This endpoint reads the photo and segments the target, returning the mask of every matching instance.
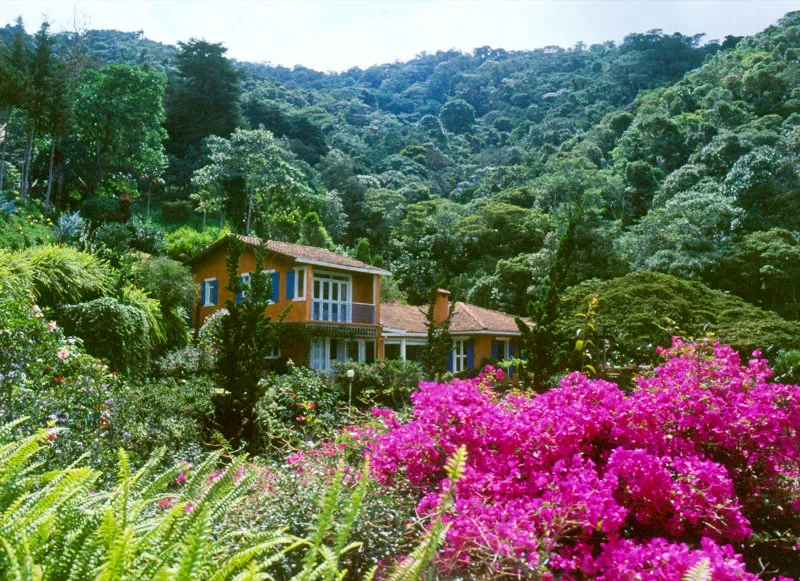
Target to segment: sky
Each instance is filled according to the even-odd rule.
[[[620,42],[626,34],[659,28],[668,33],[679,32],[686,34],[707,33],[707,39],[723,39],[727,35],[751,35],[776,22],[784,13],[800,9],[800,0],[449,0],[324,0],[218,1],[196,0],[169,1],[115,0],[0,0],[0,26],[22,16],[29,31],[34,31],[46,15],[54,30],[74,30],[76,22],[84,28],[142,31],[147,38],[170,44],[196,37],[226,45],[229,58],[288,66],[298,64],[318,70],[337,71],[414,58],[417,54],[455,48],[466,51],[485,45],[508,50],[532,49],[550,45],[569,47],[580,41],[589,44],[611,40]]]

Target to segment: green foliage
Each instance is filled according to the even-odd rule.
[[[130,242],[132,248],[148,254],[157,255],[162,253],[165,235],[162,230],[157,227],[153,222],[148,219],[144,219],[138,216],[133,216],[129,223],[132,234]]]
[[[22,578],[25,569],[39,579],[85,578],[90,575],[100,579],[178,578],[183,579],[227,579],[248,568],[257,571],[270,565],[282,548],[295,546],[303,541],[273,534],[240,535],[237,544],[221,542],[213,525],[252,488],[255,476],[244,464],[246,457],[242,456],[220,473],[215,472],[219,465],[219,454],[209,456],[197,465],[175,464],[166,470],[159,470],[160,454],[155,454],[139,471],[133,472],[127,453],[119,451],[116,484],[96,492],[96,485],[101,473],[84,467],[75,467],[44,475],[31,473],[36,453],[60,436],[57,430],[49,430],[0,447],[0,484],[7,493],[0,498],[0,535],[3,540],[0,567],[7,579]]]
[[[440,321],[436,321],[434,308],[437,298],[438,290],[434,288],[430,292],[430,296],[426,311],[427,340],[421,358],[422,369],[426,377],[435,381],[442,377],[447,371],[447,360],[449,356],[452,341],[449,331],[451,321],[455,306],[455,301],[451,301],[449,310],[445,318]]]
[[[98,357],[106,358],[112,368],[127,373],[142,374],[147,368],[151,346],[150,336],[151,332],[147,314],[138,308],[127,305],[111,297],[104,297],[87,302],[64,306],[59,309],[59,319],[63,322],[66,332],[81,337],[88,351]]]
[[[23,208],[8,213],[0,212],[0,247],[13,250],[19,250],[49,243],[52,238],[52,232],[47,221],[37,208]]]
[[[209,137],[206,143],[211,162],[193,174],[192,183],[202,192],[207,191],[213,196],[219,196],[226,201],[227,213],[235,227],[244,233],[264,233],[267,238],[279,236],[297,238],[300,233],[298,218],[317,208],[321,201],[309,185],[306,177],[289,153],[276,141],[271,133],[262,129],[254,130],[236,129],[229,139],[216,136]]]
[[[329,249],[333,249],[333,242],[324,227],[319,217],[316,212],[310,212],[305,215],[302,222],[300,238],[297,241],[298,244],[306,245]]]
[[[59,243],[72,243],[78,240],[83,231],[84,221],[80,213],[76,212],[63,214],[59,216],[57,223],[54,225],[53,230],[55,241]]]
[[[306,441],[318,441],[335,437],[338,426],[342,423],[344,416],[337,406],[341,401],[341,391],[335,388],[325,374],[303,367],[298,367],[291,365],[286,374],[269,373],[259,384],[261,395],[255,405],[254,413],[260,446],[266,450],[272,449],[283,450],[299,445]]]
[[[188,321],[197,290],[188,267],[169,258],[159,257],[157,258],[146,258],[137,262],[132,266],[130,275],[136,286],[144,290],[159,303],[161,316],[164,326],[164,342],[167,348],[182,347],[187,343]]]
[[[464,133],[469,131],[472,127],[475,121],[475,110],[470,104],[462,99],[455,99],[447,102],[440,110],[439,117],[443,127],[447,130],[454,133]]]
[[[62,304],[90,299],[109,291],[111,278],[108,264],[95,256],[67,246],[44,245],[22,251],[14,255],[12,269],[29,281],[33,293],[40,305],[50,307],[55,307]]]
[[[222,45],[192,38],[189,42],[179,43],[179,52],[174,56],[178,74],[171,77],[167,100],[166,126],[169,135],[170,153],[182,157],[193,151],[199,152],[204,138],[213,135],[224,138],[230,135],[239,124],[239,97],[241,90],[241,75],[224,55],[228,51]]]
[[[549,269],[547,277],[537,301],[529,303],[528,312],[531,324],[519,317],[515,319],[522,336],[522,353],[525,363],[520,370],[520,375],[526,380],[532,381],[535,387],[542,388],[547,380],[555,369],[556,357],[561,341],[555,326],[560,298],[566,287],[567,277],[575,249],[576,230],[583,217],[584,202],[581,202],[576,211],[570,218],[566,230],[559,241],[559,245]]]
[[[673,335],[698,338],[710,335],[725,344],[731,344],[745,356],[749,356],[755,349],[760,349],[769,356],[775,356],[779,351],[798,347],[799,328],[796,323],[783,320],[776,314],[755,307],[736,297],[711,289],[700,283],[685,281],[666,274],[641,272],[606,281],[589,281],[567,289],[560,301],[554,328],[562,337],[575,337],[582,323],[574,314],[584,310],[589,300],[596,298],[598,302],[595,319],[597,337],[594,344],[602,346],[603,356],[610,364],[621,365],[630,363],[647,364],[655,361],[655,346],[668,345]],[[562,352],[556,359],[563,366],[575,368],[578,364]]]
[[[161,217],[164,222],[171,223],[178,223],[185,222],[190,219],[193,214],[193,207],[190,201],[183,200],[179,200],[172,202],[164,202],[161,207]]]
[[[106,249],[111,255],[119,255],[125,252],[130,248],[133,235],[130,228],[127,224],[116,222],[109,222],[98,227],[93,236],[95,244],[99,247]]]
[[[284,317],[288,310],[283,313],[277,322],[273,323],[271,317],[265,315],[265,309],[271,302],[271,278],[263,272],[265,249],[255,248],[255,266],[248,285],[239,278],[239,262],[245,246],[236,237],[229,237],[226,265],[228,276],[227,289],[235,296],[242,292],[240,301],[230,299],[226,301],[227,314],[221,315],[213,338],[218,378],[227,393],[226,431],[229,437],[250,442],[253,432],[253,420],[254,408],[261,394],[259,381],[265,368],[264,356],[278,346]]]
[[[352,397],[355,402],[359,402],[364,406],[373,407],[377,406],[398,409],[410,404],[409,396],[425,378],[422,365],[413,361],[391,360],[383,360],[372,363],[359,363],[350,361],[337,364],[334,377],[335,391],[343,397],[347,397],[350,382],[345,373],[352,368],[355,374],[352,383]]]
[[[128,65],[109,65],[99,69],[89,69],[83,74],[78,85],[75,100],[75,118],[74,135],[76,144],[73,155],[86,170],[86,179],[92,189],[96,190],[117,172],[133,175],[136,180],[159,175],[167,164],[162,142],[167,135],[163,128],[164,114],[163,102],[167,80],[163,74]]]
[[[165,245],[165,250],[167,255],[171,258],[178,261],[184,262],[223,236],[227,233],[224,229],[212,227],[206,227],[203,231],[199,231],[189,226],[183,226],[166,234]]]

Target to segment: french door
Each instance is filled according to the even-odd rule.
[[[350,304],[350,278],[334,275],[315,274],[313,278],[312,319],[319,321],[351,322]]]

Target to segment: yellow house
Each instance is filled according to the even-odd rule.
[[[193,316],[193,325],[198,328],[209,315],[224,307],[227,300],[241,300],[229,290],[225,260],[231,238],[238,238],[246,247],[240,260],[238,276],[246,282],[255,268],[256,260],[254,248],[263,244],[266,250],[264,268],[270,274],[272,283],[272,302],[265,313],[276,318],[288,308],[284,324],[302,326],[308,339],[291,339],[268,357],[289,359],[317,370],[330,371],[335,362],[349,359],[366,363],[382,357],[380,287],[381,278],[389,272],[322,248],[261,239],[249,236],[229,235],[202,251],[189,260],[195,282],[201,287],[200,300]]]
[[[246,282],[254,270],[256,262],[254,248],[262,246],[266,249],[264,269],[271,276],[272,300],[265,313],[276,318],[288,309],[284,324],[304,332],[290,333],[279,349],[265,356],[274,359],[287,359],[320,371],[331,371],[335,363],[348,360],[370,362],[379,359],[419,360],[427,340],[426,307],[380,304],[381,277],[391,273],[352,258],[321,248],[230,234],[189,259],[194,279],[200,288],[200,298],[191,321],[196,329],[213,313],[223,308],[228,300],[242,300],[229,290],[225,260],[231,238],[236,238],[245,244],[245,250],[240,259],[238,277]],[[454,306],[449,331],[453,339],[446,369],[458,373],[480,368],[485,361],[509,359],[519,355],[519,330],[512,315],[457,301]],[[448,291],[439,288],[434,306],[434,320],[438,323],[446,320],[450,307]]]

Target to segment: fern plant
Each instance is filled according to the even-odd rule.
[[[221,469],[221,452],[209,454],[199,465],[177,464],[165,470],[160,468],[164,451],[156,452],[139,471],[133,471],[127,453],[119,450],[116,483],[107,489],[97,490],[101,472],[77,464],[65,470],[42,472],[35,455],[59,436],[58,429],[48,429],[16,441],[0,444],[0,580],[186,580],[264,579],[279,561],[288,558],[299,563],[296,581],[343,579],[348,573],[342,558],[361,544],[348,541],[369,485],[367,462],[356,487],[347,493],[344,468],[340,466],[332,485],[322,494],[317,521],[306,539],[277,532],[257,533],[245,530],[226,530],[221,524],[225,516],[251,489],[257,474],[248,467],[246,454],[237,457]],[[0,443],[9,439],[23,419],[0,427]]]
[[[117,484],[104,492],[93,490],[100,474],[92,469],[81,467],[39,474],[34,459],[40,449],[58,436],[57,430],[45,430],[22,440],[4,444],[0,451],[0,579],[115,579],[230,579],[249,570],[253,574],[268,567],[286,551],[299,545],[301,540],[277,533],[258,535],[236,532],[236,543],[230,540],[231,533],[215,529],[222,517],[252,486],[256,475],[245,467],[246,456],[240,456],[223,471],[219,471],[219,454],[210,454],[200,465],[190,468],[180,464],[160,472],[158,468],[163,453],[156,454],[137,472],[132,472],[127,453],[119,451]],[[9,434],[13,426],[8,424],[0,432]]]

